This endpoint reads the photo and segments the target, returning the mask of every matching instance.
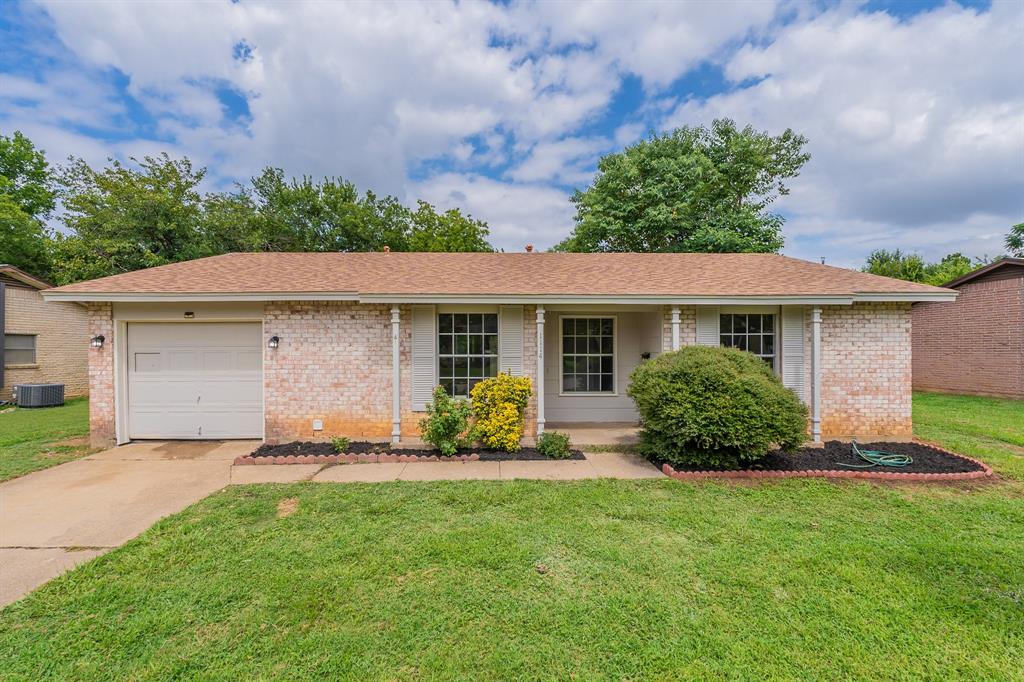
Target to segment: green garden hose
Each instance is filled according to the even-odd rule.
[[[901,467],[911,464],[913,461],[911,457],[907,455],[886,452],[875,450],[863,450],[859,449],[855,440],[852,443],[853,452],[861,459],[869,463],[867,464],[848,464],[840,463],[840,466],[855,468],[868,468],[876,466]]]

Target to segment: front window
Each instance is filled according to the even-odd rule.
[[[4,364],[9,365],[36,364],[36,336],[28,334],[6,334],[4,337]]]
[[[562,390],[566,393],[613,393],[615,389],[614,384],[614,318],[602,317],[580,317],[576,318],[561,318],[562,342]]]
[[[467,398],[474,385],[483,379],[497,376],[499,363],[498,346],[498,315],[490,313],[445,313],[438,316],[438,375],[440,383],[451,396]]]
[[[775,314],[721,314],[720,319],[720,341],[722,346],[731,347],[750,352],[760,357],[770,366],[774,367],[776,354],[775,343]]]

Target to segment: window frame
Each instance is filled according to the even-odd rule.
[[[4,368],[28,368],[38,366],[38,334],[31,333],[5,332],[3,335],[4,353],[3,357],[4,363]],[[32,360],[29,362],[11,362],[9,353],[12,351],[23,351],[28,349],[7,348],[7,337],[13,337],[13,336],[29,338],[32,340]]]
[[[563,397],[619,397],[618,367],[619,347],[618,330],[619,332],[618,315],[610,313],[583,313],[579,314],[566,313],[558,315],[558,382],[558,396]],[[564,319],[611,319],[612,323],[612,391],[565,391],[564,360],[565,356],[564,347]]]
[[[721,343],[722,334],[721,329],[721,316],[726,315],[769,315],[773,317],[773,330],[772,334],[775,351],[772,356],[772,361],[770,365],[774,374],[781,376],[782,359],[781,332],[781,310],[774,307],[769,308],[751,307],[739,307],[732,309],[723,307],[719,309],[717,334],[720,347],[728,347]],[[763,354],[757,354],[751,353],[762,360],[766,359]],[[767,336],[759,332],[758,336]],[[750,336],[747,331],[743,336]],[[730,331],[730,336],[736,335]]]
[[[466,308],[460,307],[446,308],[438,307],[435,311],[435,331],[434,336],[435,358],[434,368],[435,368],[436,385],[441,386],[443,381],[446,377],[442,377],[440,365],[442,357],[447,358],[465,357],[470,358],[495,358],[498,374],[501,374],[501,312],[492,309]],[[494,354],[473,355],[469,354],[441,353],[440,340],[442,335],[440,319],[444,315],[475,315],[494,315],[496,319],[496,330],[494,334],[497,344],[497,348]],[[468,385],[468,375],[467,378],[467,394],[449,394],[453,399],[469,400],[471,389]],[[485,336],[490,334],[486,332],[480,332]],[[482,380],[490,377],[485,376]],[[454,331],[451,336],[455,336]]]

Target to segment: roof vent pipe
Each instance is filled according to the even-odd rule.
[[[383,248],[383,252],[386,253],[390,253],[390,247],[386,245]]]
[[[532,244],[527,244],[525,247],[525,251],[528,253],[532,253],[534,248]]]

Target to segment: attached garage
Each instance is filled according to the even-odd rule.
[[[222,439],[263,437],[263,393],[261,331],[261,323],[243,322],[182,322],[178,323],[128,322],[127,327],[127,398],[126,423],[128,439]]]

